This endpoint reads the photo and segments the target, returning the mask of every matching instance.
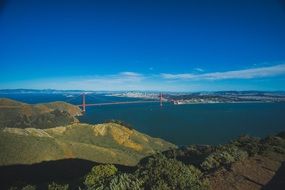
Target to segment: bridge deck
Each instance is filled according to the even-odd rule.
[[[155,101],[137,101],[121,102],[114,102],[102,103],[86,104],[84,105],[87,106],[99,106],[108,105],[112,105],[127,104],[132,104],[147,103],[155,103],[160,101],[156,100],[153,100]],[[83,106],[81,103],[80,105],[76,105],[81,107]]]
[[[121,102],[113,102],[99,103],[89,104],[85,104],[85,106],[97,106],[112,105],[116,105],[129,104],[133,104],[148,103],[155,103],[159,102],[158,100],[154,100],[152,101],[137,101]],[[0,104],[0,109],[4,109],[19,108],[23,107],[22,105],[18,106],[1,106]],[[79,105],[75,105],[81,107],[84,105],[81,104]]]

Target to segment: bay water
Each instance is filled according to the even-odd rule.
[[[112,119],[120,120],[129,124],[135,129],[143,133],[169,141],[178,145],[201,144],[220,144],[225,143],[232,139],[245,134],[260,137],[264,137],[268,135],[277,133],[281,131],[285,131],[285,103],[234,103],[212,104],[197,104],[175,105],[166,102],[161,108],[158,103],[143,103],[139,104],[112,105],[102,106],[87,107],[86,112],[83,116],[79,117],[79,121],[94,124],[100,123]],[[81,97],[71,97],[64,94],[37,94],[0,94],[0,97],[10,98],[32,104],[55,101],[65,101],[76,105],[81,104]],[[87,97],[86,103],[95,103],[140,100],[138,99],[107,96],[99,94],[91,97]]]

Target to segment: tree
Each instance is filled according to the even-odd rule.
[[[26,185],[26,186],[21,189],[23,190],[36,190],[36,186],[30,185]]]
[[[140,180],[144,181],[144,185],[146,189],[187,189],[197,189],[195,190],[207,189],[207,185],[206,180],[202,180],[202,174],[200,170],[191,165],[186,165],[181,162],[174,159],[168,159],[164,156],[160,154],[152,157],[140,164],[139,168],[136,172],[136,174]]]
[[[106,165],[100,165],[94,166],[91,170],[86,176],[84,182],[84,183],[87,187],[91,187],[95,185],[104,185],[104,183],[109,177],[114,175],[116,174],[118,170],[117,169],[114,165],[108,164]]]
[[[118,174],[111,177],[104,181],[104,184],[97,185],[90,188],[87,190],[140,190],[144,188],[142,188],[143,182],[137,179],[134,175],[130,174],[122,173],[123,174]]]
[[[52,182],[52,183],[48,185],[48,190],[68,190],[69,189],[69,185],[67,184],[58,184],[54,182]]]
[[[248,157],[248,153],[240,149],[234,145],[230,144],[222,146],[221,146],[219,147],[212,153],[202,162],[201,167],[204,170],[210,170],[215,169],[221,166],[229,164],[239,160],[242,160]]]

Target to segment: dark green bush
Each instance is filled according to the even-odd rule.
[[[171,149],[163,152],[164,155],[168,158],[172,158],[182,162],[185,164],[189,165],[189,164],[193,165],[197,167],[200,167],[200,165],[209,154],[213,151],[214,147],[205,145],[189,145],[191,146],[186,146],[180,147],[176,149]]]
[[[100,165],[94,166],[91,170],[86,176],[84,182],[84,183],[87,187],[98,186],[104,185],[104,184],[108,179],[109,177],[114,175],[116,174],[118,170],[117,169],[114,165],[108,164],[104,165]]]
[[[261,153],[264,155],[271,155],[273,151],[274,152],[281,154],[285,154],[285,139],[279,136],[269,136],[261,141],[262,145],[261,149]]]
[[[105,180],[104,181],[100,181],[100,183],[97,183],[92,186],[89,186],[85,189],[90,190],[140,190],[144,188],[142,186],[143,182],[137,179],[134,175],[130,174],[122,173],[123,174],[118,174],[105,178]]]
[[[18,190],[20,188],[13,186],[12,186],[7,189],[9,190]]]
[[[250,155],[248,156],[253,156],[261,152],[261,146],[260,139],[252,137],[245,135],[246,136],[242,136],[236,140],[232,141],[231,145],[232,144],[236,146],[240,149],[245,151]]]
[[[23,187],[21,187],[13,186],[7,189],[10,190],[36,190],[37,189],[36,186],[32,185],[27,185]]]
[[[212,153],[202,162],[201,167],[204,170],[210,170],[215,169],[221,166],[227,165],[236,161],[241,160],[242,160],[248,157],[248,153],[231,144],[228,145],[226,145],[218,147],[217,150]]]
[[[52,183],[48,185],[48,190],[68,190],[69,189],[69,185],[67,184],[58,184],[54,182],[52,182]]]
[[[283,139],[285,139],[285,131],[278,133],[277,136]]]
[[[21,189],[23,190],[36,190],[36,186],[30,185],[26,185],[26,186]]]
[[[200,170],[191,165],[186,165],[181,162],[174,159],[168,159],[164,156],[160,154],[149,158],[140,164],[138,170],[136,171],[136,175],[140,180],[144,181],[144,185],[146,189],[196,189],[198,190],[203,189],[207,189],[207,185],[206,181],[202,179],[202,174]]]
[[[261,141],[263,144],[264,145],[279,146],[284,146],[284,139],[280,137],[276,136],[269,136],[265,138]]]
[[[134,175],[130,174],[122,173],[124,174],[116,175],[115,175],[109,182],[104,185],[105,186],[104,190],[138,190],[142,189],[143,182],[137,179]]]

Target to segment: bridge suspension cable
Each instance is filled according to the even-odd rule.
[[[95,103],[89,103],[91,104],[86,103],[86,100],[87,94],[83,93],[81,94],[82,98],[82,104],[78,105],[78,106],[82,107],[82,112],[86,112],[86,107],[89,106],[100,106],[111,105],[128,104],[133,104],[148,103],[152,103],[159,102],[161,107],[163,106],[163,97],[162,93],[159,94],[158,99],[159,100],[144,100],[128,101],[119,101],[117,102],[113,101],[109,102]],[[88,96],[90,96],[94,98],[98,98],[91,94],[88,94]]]

